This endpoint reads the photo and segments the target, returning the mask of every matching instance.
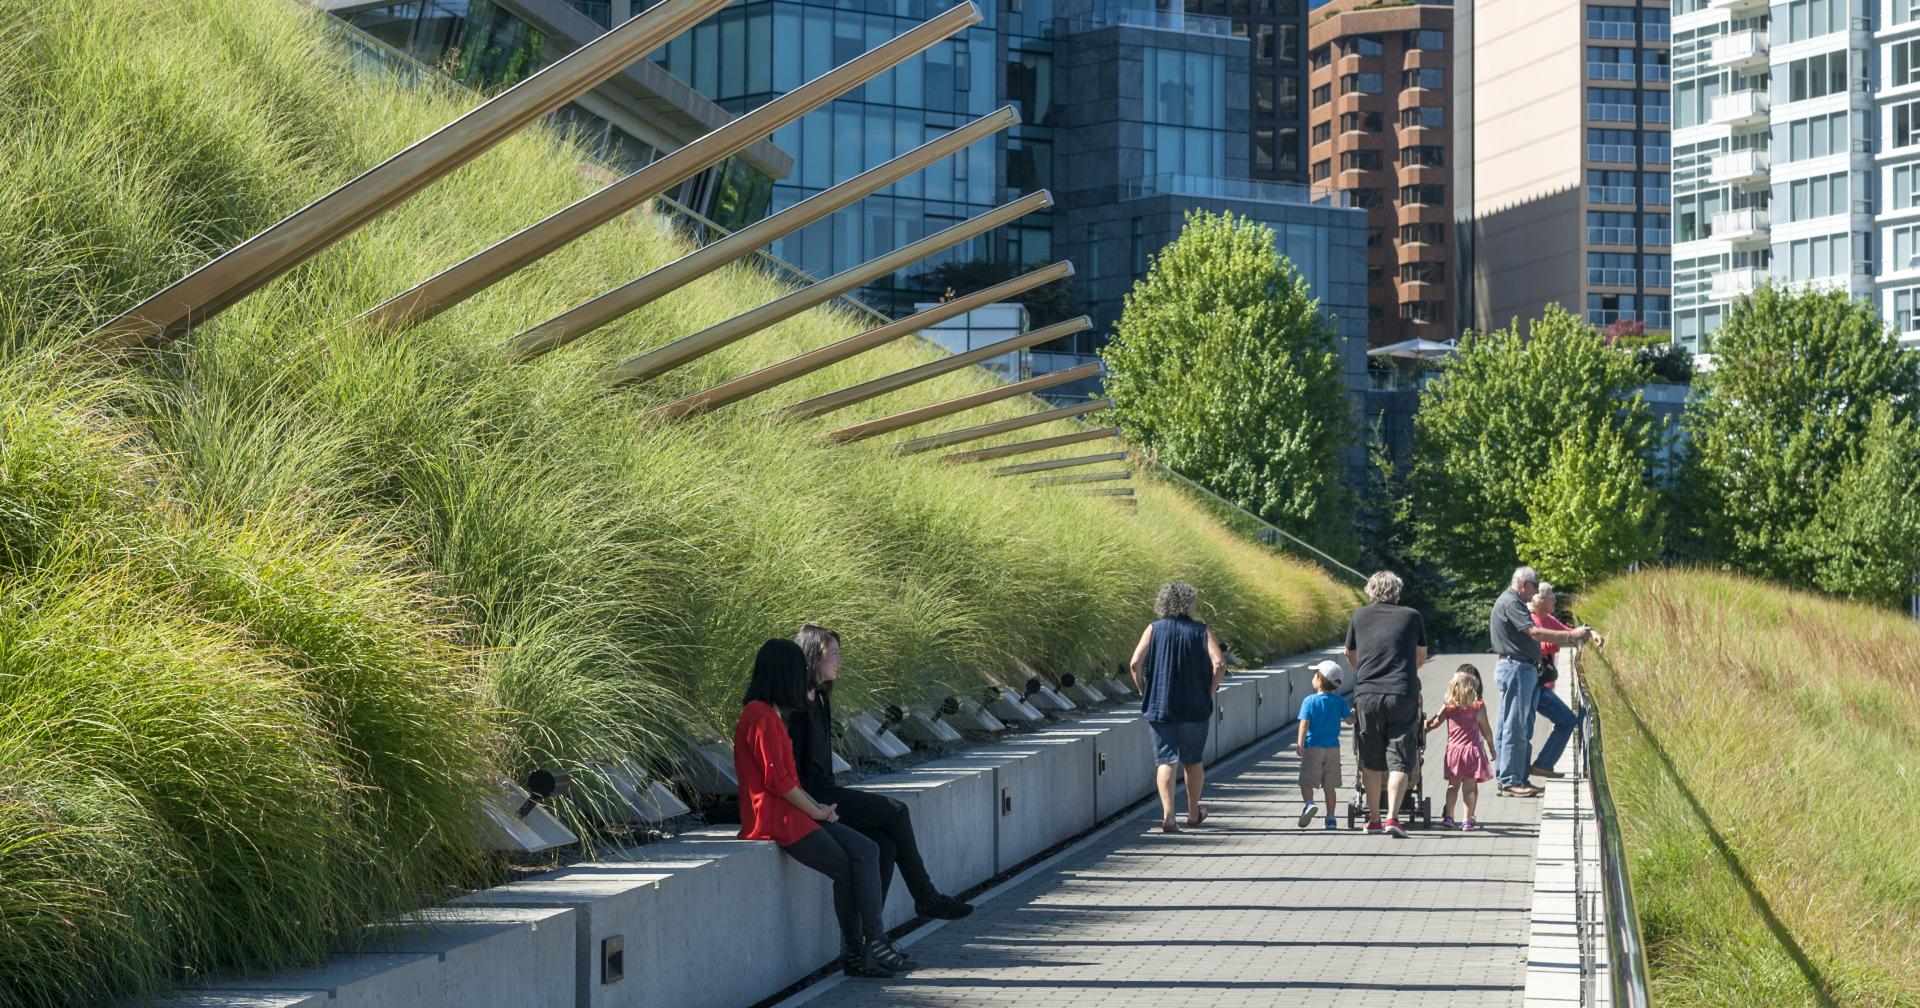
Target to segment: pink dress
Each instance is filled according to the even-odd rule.
[[[1451,781],[1468,779],[1483,783],[1492,777],[1489,760],[1482,745],[1478,721],[1479,714],[1485,707],[1484,702],[1476,700],[1470,708],[1443,708],[1441,716],[1446,722],[1447,737],[1443,768],[1445,778]]]

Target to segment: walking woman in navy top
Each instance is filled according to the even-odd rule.
[[[773,841],[797,861],[831,879],[835,912],[842,938],[842,967],[847,976],[891,977],[916,965],[889,942],[882,921],[878,847],[858,831],[839,822],[835,806],[818,804],[801,786],[783,714],[802,710],[807,700],[807,663],[801,648],[791,640],[776,639],[765,642],[758,652],[734,737],[734,760],[739,786],[742,839]]]
[[[1184,769],[1188,809],[1187,826],[1198,826],[1208,814],[1200,799],[1204,780],[1204,756],[1213,713],[1213,698],[1227,669],[1223,651],[1208,626],[1193,618],[1196,590],[1183,580],[1163,585],[1154,601],[1158,620],[1146,628],[1129,663],[1135,687],[1143,696],[1142,709],[1156,742],[1156,781],[1163,812],[1161,830],[1167,834],[1181,831],[1175,820],[1173,796],[1176,764]]]

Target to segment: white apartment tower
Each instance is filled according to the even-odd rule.
[[[1920,0],[1793,0],[1768,6],[1765,0],[1673,0],[1671,61],[1673,73],[1673,314],[1675,338],[1692,352],[1706,352],[1732,301],[1766,280],[1840,289],[1872,301],[1905,338],[1920,347],[1916,302],[1920,296],[1920,90]]]

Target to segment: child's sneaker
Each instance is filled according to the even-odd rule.
[[[1478,829],[1479,827],[1476,821],[1472,819],[1467,819],[1460,827],[1461,831],[1473,831]]]
[[[1337,818],[1333,816],[1327,816],[1324,820],[1324,825],[1326,830],[1338,830],[1338,825]]]
[[[1315,802],[1308,800],[1305,804],[1298,818],[1297,824],[1299,828],[1306,828],[1318,812],[1318,808]]]
[[[1442,824],[1443,829],[1452,830],[1456,828],[1456,821],[1449,815],[1443,815]]]
[[[1365,833],[1370,836],[1383,834],[1383,826],[1379,820],[1375,819],[1367,822],[1365,826]]]
[[[1408,837],[1408,833],[1395,818],[1386,819],[1385,832],[1393,837],[1403,839]]]

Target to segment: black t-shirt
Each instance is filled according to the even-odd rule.
[[[830,703],[824,694],[816,694],[816,698],[799,711],[788,715],[785,721],[793,745],[796,766],[802,787],[812,795],[819,795],[834,782]]]
[[[1426,644],[1423,619],[1416,609],[1386,603],[1373,603],[1356,610],[1351,617],[1346,639],[1346,648],[1356,653],[1358,665],[1355,672],[1354,694],[1378,694],[1418,696],[1420,692],[1416,648]]]

